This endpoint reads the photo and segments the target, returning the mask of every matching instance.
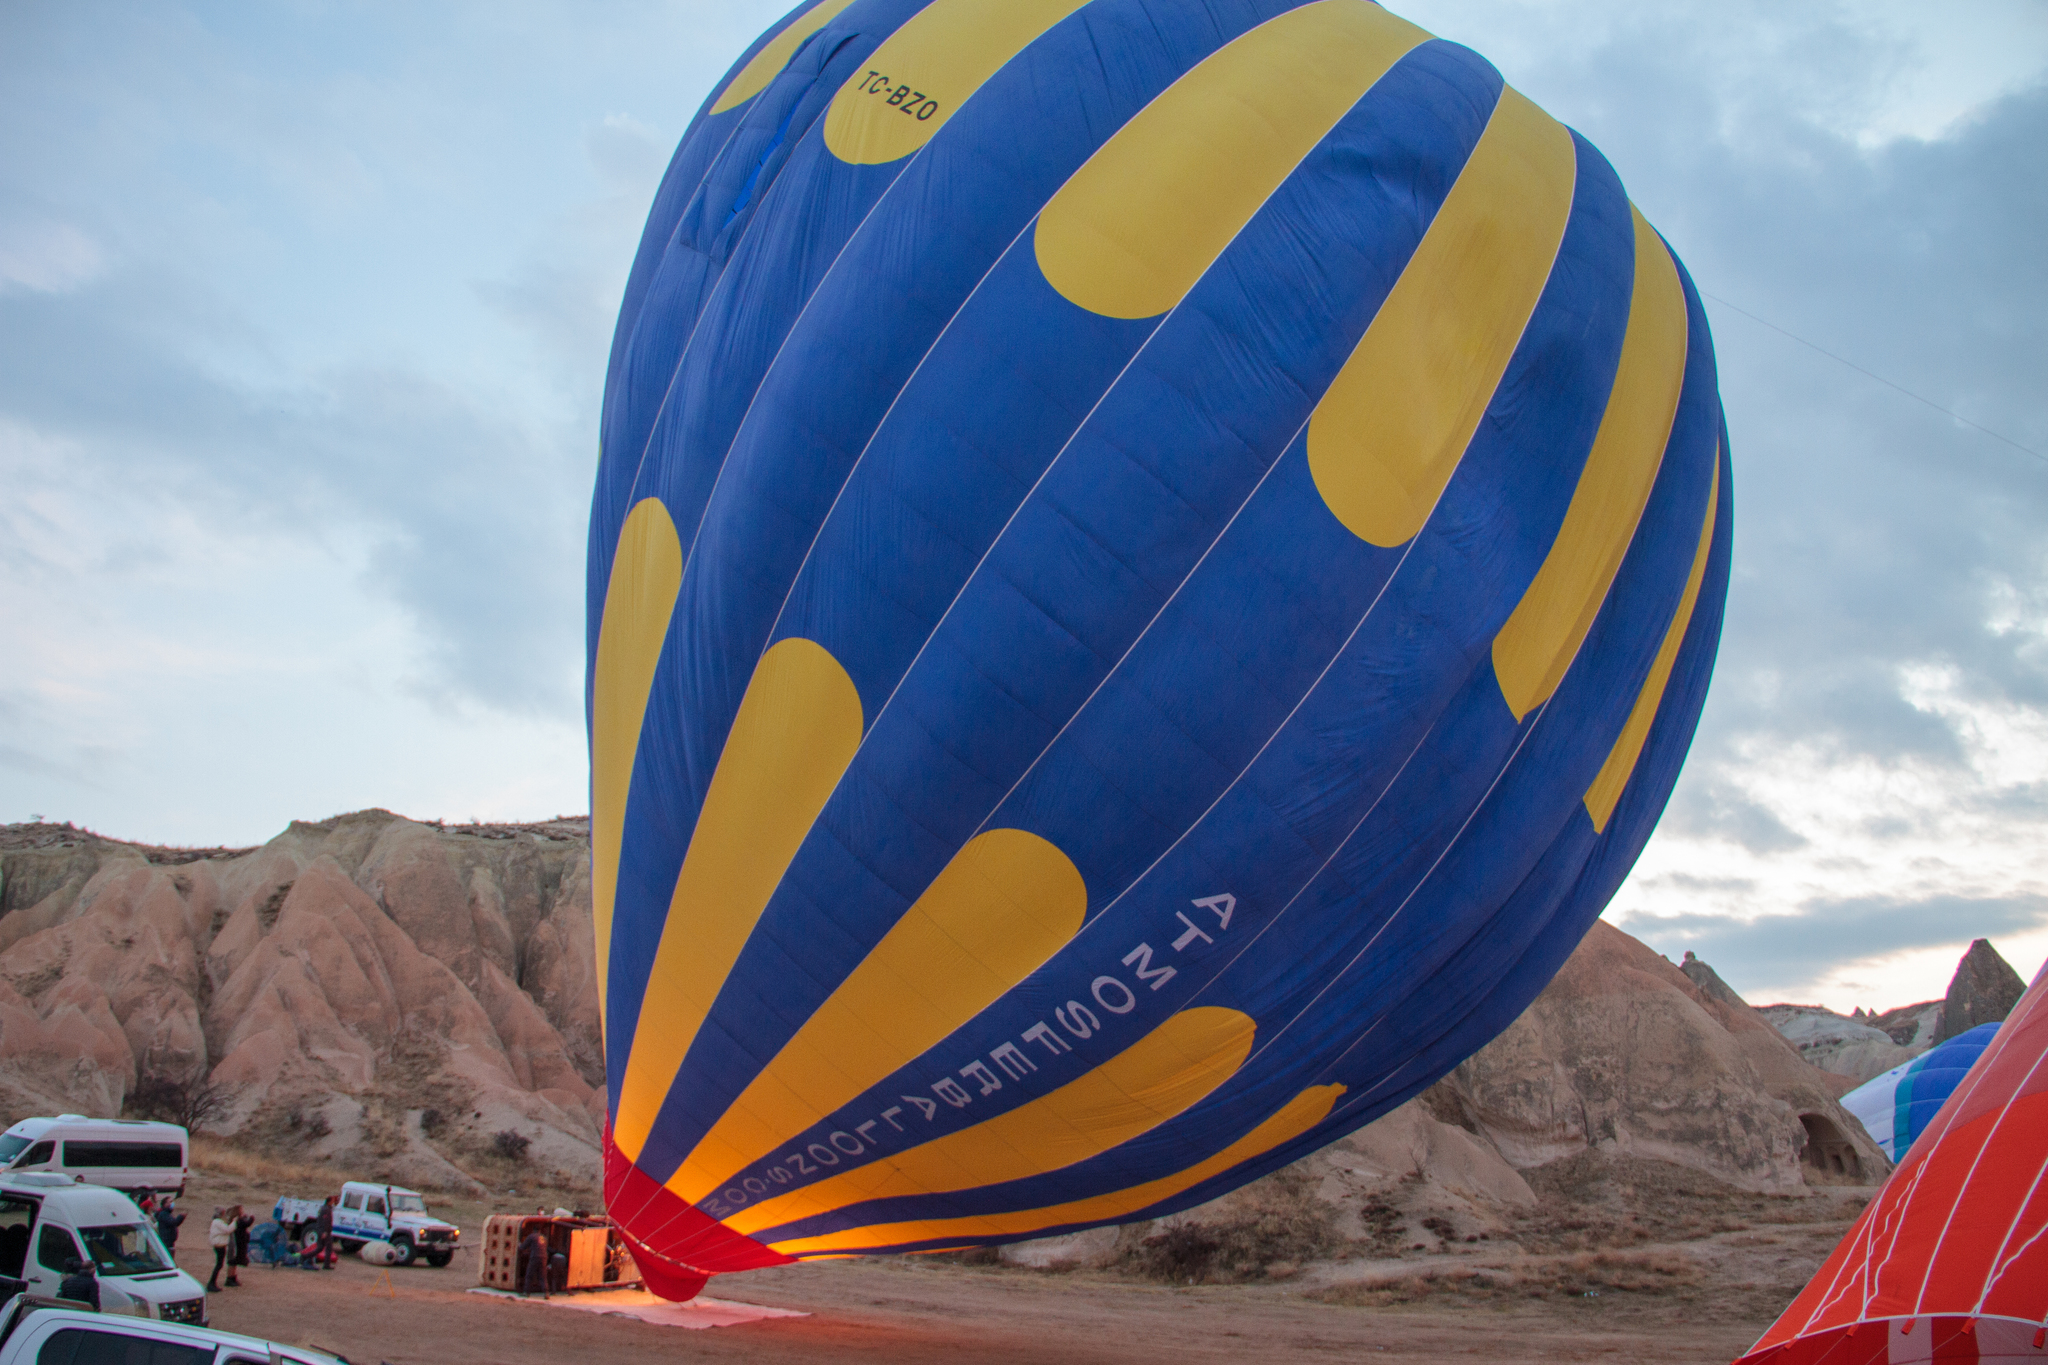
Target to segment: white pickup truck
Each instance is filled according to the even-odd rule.
[[[0,1306],[0,1365],[35,1365],[55,1361],[145,1361],[158,1365],[346,1365],[345,1357],[189,1325],[97,1313],[57,1300],[18,1293]]]
[[[421,1194],[401,1187],[370,1182],[345,1182],[333,1213],[333,1233],[338,1247],[352,1252],[371,1240],[389,1242],[396,1253],[395,1264],[404,1265],[420,1259],[435,1267],[446,1267],[459,1247],[460,1229],[428,1213]],[[317,1216],[321,1201],[280,1198],[272,1216],[299,1237]]]

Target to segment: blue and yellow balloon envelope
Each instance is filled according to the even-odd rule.
[[[1728,586],[1731,486],[1711,341],[1694,287],[1596,149],[1510,88],[1486,61],[1363,0],[824,0],[792,14],[745,55],[690,126],[660,188],[627,288],[612,352],[589,546],[589,666],[596,938],[610,1085],[609,1196],[653,1280],[685,1293],[697,1274],[800,1257],[964,1247],[1158,1215],[1212,1198],[1354,1129],[1418,1092],[1509,1024],[1551,977],[1632,866],[1670,792],[1703,704]]]

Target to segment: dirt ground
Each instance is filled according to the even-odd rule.
[[[709,1291],[715,1297],[807,1312],[810,1316],[694,1331],[593,1314],[550,1310],[474,1295],[475,1251],[463,1251],[446,1270],[417,1266],[391,1271],[388,1290],[378,1270],[349,1257],[333,1272],[249,1267],[241,1287],[211,1296],[211,1325],[390,1365],[692,1359],[744,1362],[887,1361],[894,1365],[947,1361],[1172,1363],[1322,1361],[1363,1357],[1396,1361],[1550,1362],[1587,1361],[1729,1362],[1748,1348],[1825,1257],[1869,1192],[1844,1191],[1685,1223],[1686,1241],[1654,1240],[1671,1229],[1645,1227],[1632,1238],[1598,1226],[1543,1247],[1311,1265],[1276,1282],[1168,1285],[1113,1271],[1048,1272],[930,1258],[885,1258],[819,1263],[717,1278]],[[257,1180],[195,1171],[184,1205],[190,1217],[177,1249],[179,1262],[203,1280],[211,1264],[203,1225],[214,1204],[239,1201],[266,1212],[274,1195]],[[479,1239],[485,1204],[441,1199],[434,1209],[463,1227],[465,1243]],[[530,1191],[495,1201],[503,1211],[561,1202],[560,1191]]]

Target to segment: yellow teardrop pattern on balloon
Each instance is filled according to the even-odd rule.
[[[1396,284],[1311,418],[1306,445],[1310,469],[1320,494],[1338,520],[1359,537],[1382,548],[1401,545],[1419,533],[1475,434],[1544,290],[1569,220],[1576,178],[1576,149],[1568,131],[1516,91],[1505,87],[1486,129]]]
[[[592,902],[600,1021],[604,1020],[610,943],[625,813],[644,714],[680,588],[684,560],[677,532],[661,500],[651,497],[639,501],[628,514],[617,541],[601,620],[592,689]]]
[[[1319,0],[1269,20],[1210,55],[1140,111],[1083,165],[1042,210],[1033,240],[1037,261],[1048,282],[1068,300],[1096,314],[1131,319],[1156,316],[1176,305],[1294,168],[1400,57],[1430,36],[1366,0]]]
[[[733,79],[713,103],[709,112],[715,115],[736,107],[760,93],[782,71],[803,41],[851,4],[853,0],[821,0],[814,7],[799,17],[762,48]]]
[[[1223,1150],[1174,1174],[1129,1188],[1053,1206],[1004,1213],[869,1226],[770,1244],[783,1254],[801,1257],[841,1251],[896,1247],[955,1238],[980,1239],[1029,1233],[1071,1225],[1127,1218],[1296,1139],[1326,1119],[1346,1087],[1334,1084],[1307,1088],[1241,1138]]]
[[[824,119],[825,146],[842,161],[857,164],[882,164],[900,159],[922,148],[987,79],[1048,29],[1084,5],[1089,0],[934,0],[886,39],[836,95]]]
[[[618,1098],[613,1137],[622,1153],[636,1159],[692,1042],[788,866],[859,747],[864,721],[858,692],[842,666],[824,647],[806,639],[784,639],[767,650],[756,667],[712,777],[677,881],[647,983]]]
[[[1229,1080],[1249,1055],[1256,1031],[1252,1018],[1236,1010],[1205,1005],[1179,1012],[1111,1060],[1048,1094],[985,1121],[746,1208],[723,1219],[727,1226],[748,1234],[866,1200],[974,1188],[1030,1177],[1083,1161],[1133,1139],[1187,1110]]]
[[[734,1172],[794,1138],[932,1048],[1025,979],[1073,938],[1086,913],[1087,891],[1080,873],[1057,847],[1028,831],[998,828],[970,839],[897,923],[737,1098],[668,1182],[669,1188],[692,1203],[719,1189]]]
[[[1583,799],[1596,832],[1603,832],[1634,768],[1655,719],[1697,601],[1711,549],[1719,499],[1720,460],[1717,449],[1704,517],[1695,555],[1682,596],[1632,711],[1595,780]]]
[[[1494,642],[1491,654],[1502,693],[1517,721],[1554,693],[1591,626],[1624,557],[1656,478],[1682,393],[1688,337],[1686,302],[1673,260],[1659,236],[1631,205],[1635,231],[1634,288],[1619,364],[1606,409],[1557,537],[1532,582]]]

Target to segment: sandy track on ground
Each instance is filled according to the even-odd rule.
[[[474,1280],[464,1258],[444,1271],[418,1266],[392,1272],[390,1296],[372,1267],[346,1259],[335,1272],[248,1268],[241,1287],[211,1296],[213,1326],[342,1351],[354,1361],[410,1365],[687,1359],[744,1362],[886,1361],[901,1365],[948,1361],[1172,1363],[1336,1360],[1519,1362],[1596,1361],[1726,1362],[1745,1350],[1766,1323],[1688,1322],[1648,1304],[1567,1303],[1535,1311],[1452,1307],[1365,1309],[1311,1303],[1281,1287],[1237,1286],[1178,1288],[916,1261],[823,1263],[723,1277],[713,1283],[717,1297],[804,1311],[813,1316],[694,1331],[496,1301],[464,1292]],[[203,1276],[211,1255],[181,1245],[179,1261]]]
[[[1351,1360],[1490,1363],[1613,1361],[1724,1365],[1747,1350],[1823,1258],[1848,1221],[1841,1222],[1732,1232],[1668,1248],[1696,1258],[1701,1273],[1673,1292],[1474,1301],[1451,1293],[1389,1306],[1351,1306],[1313,1301],[1304,1295],[1335,1281],[1371,1278],[1382,1266],[1362,1262],[1324,1266],[1279,1284],[1167,1286],[1099,1272],[1049,1273],[910,1257],[815,1263],[716,1278],[709,1291],[714,1297],[801,1311],[811,1316],[692,1331],[581,1312],[554,1311],[467,1293],[476,1283],[475,1249],[464,1249],[446,1269],[416,1266],[391,1270],[388,1291],[379,1270],[349,1256],[333,1272],[249,1266],[240,1288],[209,1296],[212,1326],[341,1351],[359,1365],[592,1365],[610,1361],[873,1362],[908,1365],[969,1360],[1054,1365],[1192,1365]],[[240,1200],[266,1215],[274,1195],[238,1178],[194,1172],[177,1260],[203,1282],[212,1262],[203,1231],[213,1203]],[[463,1227],[465,1243],[481,1241],[482,1201],[434,1200],[434,1208]],[[1400,1266],[1410,1273],[1434,1268],[1436,1257]]]

